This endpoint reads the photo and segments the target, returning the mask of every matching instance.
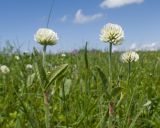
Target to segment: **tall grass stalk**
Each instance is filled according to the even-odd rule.
[[[51,17],[51,15],[53,11],[54,1],[56,0],[53,0],[51,6],[48,17],[46,26],[47,26],[48,29],[50,19]]]
[[[3,88],[3,89],[2,93],[5,94],[6,94],[7,89],[6,82],[6,76],[4,75],[2,76],[3,80],[3,86],[2,84]]]
[[[136,86],[133,91],[132,96],[131,96],[128,108],[126,112],[126,114],[124,122],[123,128],[126,128],[125,125],[125,123],[127,127],[128,124],[128,121],[127,120],[129,116],[129,114],[134,97],[135,93],[135,92],[137,88]]]
[[[67,111],[66,98],[65,93],[64,84],[62,84],[62,88],[63,102],[63,106],[65,113],[65,122],[66,128],[68,128],[68,116]]]
[[[87,46],[88,48],[88,42],[86,42],[84,55],[85,61],[86,72],[85,76],[86,80],[84,81],[86,81],[85,86],[85,90],[87,95],[89,95],[90,91],[90,85],[89,74],[90,76],[89,69],[88,56],[88,51]]]

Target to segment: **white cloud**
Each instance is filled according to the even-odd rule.
[[[130,45],[129,50],[142,51],[156,51],[160,49],[160,44],[158,43],[152,42],[154,43],[149,43],[137,44],[135,43],[131,44],[131,47]]]
[[[103,14],[102,13],[98,13],[93,15],[87,15],[83,14],[82,10],[80,9],[76,12],[74,22],[79,24],[83,24],[89,22],[94,21],[103,17]]]
[[[158,50],[158,46],[159,47],[157,43],[151,43],[149,44],[143,44],[140,46],[140,50],[154,51]]]
[[[132,43],[134,44],[130,44],[132,45],[128,48],[131,50],[136,50],[137,48],[137,47],[136,43]]]
[[[106,8],[112,8],[119,7],[130,4],[138,4],[143,2],[145,0],[104,0],[100,5],[100,7],[104,8],[108,7]]]
[[[65,22],[67,19],[68,18],[67,15],[63,15],[65,16],[61,17],[60,21],[63,22]]]

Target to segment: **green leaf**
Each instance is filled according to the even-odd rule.
[[[56,69],[52,74],[49,79],[49,81],[45,88],[46,91],[55,80],[57,78],[62,74],[65,72],[68,67],[68,64],[64,64],[60,66],[56,68]]]
[[[48,82],[48,81],[45,70],[41,63],[36,63],[35,66],[36,74],[40,83],[43,88],[44,88],[44,87]]]
[[[21,123],[19,118],[17,118],[16,123],[16,124],[15,128],[22,128]]]
[[[42,57],[37,50],[37,49],[34,48],[34,53],[33,51],[32,57],[35,59],[33,59],[35,63],[34,65],[34,69],[37,77],[42,88],[43,90],[45,86],[48,82],[48,81],[47,77],[46,72],[42,64]]]
[[[27,79],[27,85],[28,87],[32,85],[35,77],[35,73],[34,73],[30,75],[29,75]]]
[[[64,83],[64,94],[65,96],[69,95],[70,90],[72,82],[70,79],[66,79]],[[60,97],[63,97],[63,93],[61,88],[60,93]]]
[[[96,66],[96,68],[102,81],[103,85],[103,89],[106,90],[107,90],[108,81],[106,75],[105,74],[99,66]]]
[[[119,95],[122,90],[122,88],[120,87],[115,87],[117,88],[113,88],[111,95],[113,97],[117,97],[115,96]]]

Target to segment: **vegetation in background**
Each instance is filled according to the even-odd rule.
[[[108,68],[108,60],[105,56],[110,54],[107,52],[102,52],[94,50],[87,51],[87,48],[72,53],[54,54],[46,54],[46,76],[39,76],[38,73],[44,72],[37,68],[37,64],[39,65],[42,60],[42,54],[35,50],[33,53],[18,54],[18,52],[1,54],[0,59],[1,65],[6,65],[10,70],[10,72],[6,74],[0,74],[0,128],[42,128],[46,127],[45,120],[44,99],[41,84],[40,77],[52,78],[56,76],[54,80],[50,85],[48,100],[49,100],[50,124],[51,128],[62,128],[66,127],[71,128],[105,128],[108,126],[109,112],[109,103],[112,98],[114,108],[112,112],[112,128],[159,128],[160,124],[159,120],[160,118],[160,75],[160,52],[138,52],[140,58],[138,62],[133,62],[130,74],[130,78],[128,79],[128,63],[122,63],[120,59],[121,53],[115,51],[112,55],[112,94],[108,96],[107,90],[109,82],[108,79],[109,75]],[[66,71],[57,75],[53,75],[52,72],[57,72],[64,67],[59,67],[59,65],[63,65],[68,63],[68,67]],[[26,65],[31,64],[33,67]],[[19,56],[18,60],[15,56]]]

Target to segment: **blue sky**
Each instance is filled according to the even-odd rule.
[[[86,41],[90,42],[89,43],[89,47],[92,48],[102,49],[102,50],[106,49],[108,45],[100,42],[99,39],[99,34],[101,29],[105,24],[110,22],[118,24],[122,26],[125,32],[125,40],[122,46],[114,47],[114,49],[123,49],[121,48],[130,49],[134,49],[138,48],[145,49],[155,49],[160,46],[160,14],[159,16],[160,8],[160,0],[54,0],[54,4],[53,11],[49,25],[49,29],[50,28],[57,32],[60,39],[57,45],[48,48],[53,52],[60,51],[69,51],[83,47]],[[8,40],[16,46],[16,47],[21,46],[21,50],[30,51],[34,45],[38,48],[41,48],[41,46],[35,42],[33,36],[37,29],[42,27],[46,27],[47,20],[50,8],[51,8],[52,0],[0,0],[0,13],[1,17],[0,22],[0,45],[1,49],[5,44],[5,41]]]

